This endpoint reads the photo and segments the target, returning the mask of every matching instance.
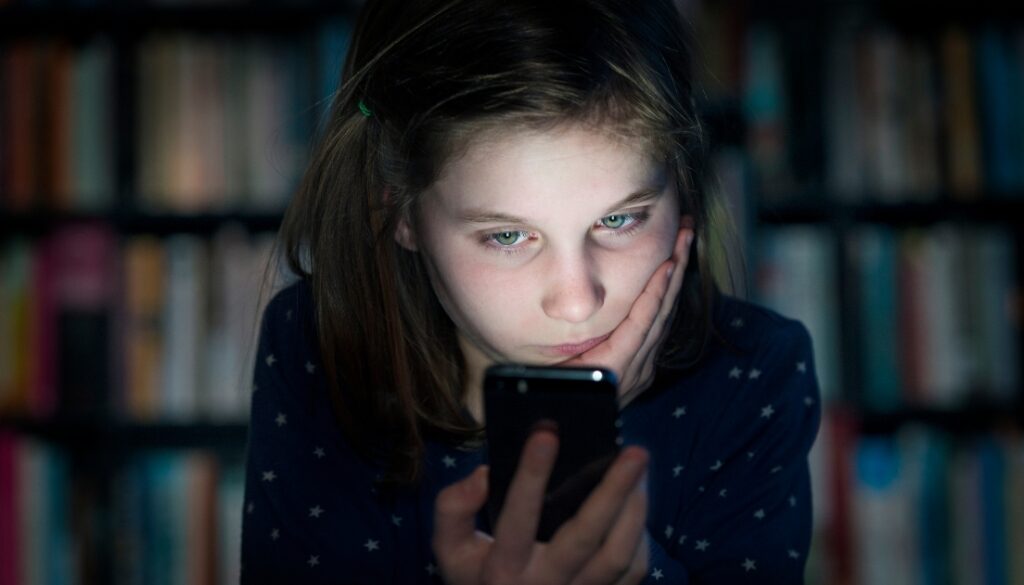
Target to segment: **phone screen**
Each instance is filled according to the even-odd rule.
[[[588,495],[599,482],[619,451],[620,440],[616,423],[618,408],[615,374],[609,370],[587,367],[545,367],[504,364],[490,367],[485,374],[484,389],[485,421],[490,470],[487,509],[491,527],[495,526],[526,440],[539,425],[553,430],[559,437],[558,455],[547,486],[536,540],[548,542],[559,526],[574,515]]]

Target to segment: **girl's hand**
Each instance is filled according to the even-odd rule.
[[[672,257],[665,261],[653,274],[643,291],[634,302],[627,317],[603,343],[568,361],[563,365],[596,365],[614,370],[618,378],[619,407],[623,407],[651,384],[654,373],[654,358],[667,332],[666,325],[671,321],[687,264],[690,246],[693,236],[692,221],[684,217],[676,239]]]
[[[634,446],[624,448],[576,514],[558,529],[549,543],[535,541],[547,481],[557,455],[558,437],[549,431],[536,431],[527,442],[505,500],[493,537],[475,530],[475,516],[485,503],[488,491],[486,466],[480,466],[466,478],[447,487],[439,493],[435,503],[435,528],[432,544],[444,581],[449,585],[504,584],[635,584],[648,572],[648,538],[645,528],[647,502],[646,473],[648,454],[644,449]]]

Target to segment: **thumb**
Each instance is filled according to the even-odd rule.
[[[439,559],[455,552],[458,548],[475,541],[476,528],[475,519],[477,513],[485,503],[488,491],[488,465],[480,465],[467,477],[444,488],[438,495],[435,501],[435,525],[433,539],[435,553]]]

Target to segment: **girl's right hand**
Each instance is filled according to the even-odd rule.
[[[557,455],[558,437],[549,431],[535,431],[527,442],[505,500],[493,537],[475,529],[475,516],[487,500],[487,466],[480,466],[466,478],[443,489],[435,501],[435,527],[432,544],[444,581],[450,585],[505,584],[631,584],[639,582],[647,572],[648,546],[645,528],[647,502],[646,473],[648,453],[636,445],[624,448],[576,514],[558,529],[549,543],[535,541],[547,481]]]

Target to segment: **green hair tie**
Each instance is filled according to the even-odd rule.
[[[359,100],[358,106],[362,114],[366,117],[372,117],[372,112],[365,104],[362,100]]]

